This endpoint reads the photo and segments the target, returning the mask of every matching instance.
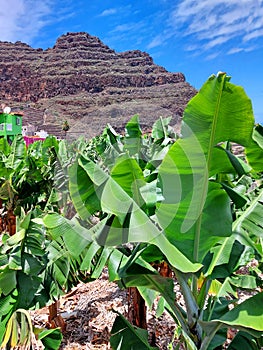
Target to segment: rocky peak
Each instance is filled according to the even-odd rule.
[[[115,53],[115,51],[109,48],[109,47],[102,43],[100,39],[85,32],[80,32],[74,33],[68,32],[68,33],[61,36],[57,39],[56,43],[53,48],[55,50],[65,50],[78,49],[76,50],[83,49],[100,48]]]
[[[46,50],[34,49],[28,45],[20,42],[12,43],[0,42],[0,101],[7,103],[11,106],[20,104],[26,116],[27,105],[30,105],[30,114],[33,108],[42,111],[41,115],[45,115],[45,110],[49,110],[49,119],[56,123],[67,119],[74,124],[77,119],[76,130],[80,122],[81,132],[89,130],[89,135],[95,135],[108,121],[119,126],[126,122],[128,118],[135,114],[140,114],[147,124],[152,124],[152,121],[160,116],[172,116],[175,124],[181,115],[186,103],[197,92],[185,80],[183,73],[179,72],[172,73],[154,63],[152,58],[148,53],[136,50],[118,53],[103,43],[100,39],[85,32],[65,34],[58,38],[54,46]]]

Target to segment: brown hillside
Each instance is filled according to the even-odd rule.
[[[67,135],[74,138],[82,134],[90,137],[99,133],[109,122],[113,127],[121,128],[133,114],[139,114],[142,125],[147,128],[152,125],[153,121],[160,117],[172,116],[173,124],[177,123],[187,102],[196,94],[196,90],[187,83],[182,73],[170,73],[164,68],[155,64],[149,54],[137,50],[118,53],[108,47],[97,38],[84,32],[78,33],[68,33],[58,38],[54,47],[46,50],[32,48],[26,44],[19,42],[14,43],[0,42],[0,100],[17,109],[24,109],[24,123],[29,123],[37,125],[39,129],[44,129],[59,135],[63,121],[67,119],[71,127]]]

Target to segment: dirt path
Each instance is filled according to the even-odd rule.
[[[128,306],[127,299],[127,290],[120,290],[117,284],[108,282],[107,274],[105,273],[100,277],[102,278],[86,284],[81,283],[69,293],[60,299],[59,311],[61,315],[66,322],[66,329],[60,349],[67,350],[81,350],[110,349],[109,341],[110,335],[110,331],[114,322],[116,315],[112,310],[113,309],[126,316]],[[168,344],[172,339],[174,331],[174,323],[170,316],[166,314],[157,319],[154,316],[153,312],[148,311],[148,328],[150,339],[155,338],[157,347],[162,350],[167,350]],[[32,312],[34,322],[36,326],[45,326],[48,322],[48,307]]]

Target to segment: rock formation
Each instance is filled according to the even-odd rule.
[[[170,73],[164,68],[155,64],[149,54],[137,50],[118,53],[108,47],[99,39],[84,32],[78,33],[68,33],[58,38],[54,47],[46,50],[40,49],[34,49],[22,42],[11,43],[7,42],[0,42],[0,101],[9,104],[12,108],[24,109],[24,122],[36,124],[40,128],[50,125],[61,125],[65,119],[69,122],[70,128],[68,135],[75,138],[82,134],[90,137],[100,133],[108,122],[114,127],[121,128],[133,114],[139,114],[142,125],[147,128],[151,126],[154,120],[160,117],[173,116],[172,123],[177,124],[187,102],[196,94],[196,90],[187,83],[182,73]]]

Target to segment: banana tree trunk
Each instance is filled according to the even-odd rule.
[[[9,233],[10,236],[14,235],[16,232],[16,218],[14,214],[12,209],[8,209],[6,220],[7,220],[7,229]]]
[[[63,333],[66,329],[66,324],[63,318],[58,313],[58,306],[59,302],[57,301],[54,302],[54,303],[49,306],[49,311],[48,320],[50,328],[57,328],[57,327],[61,328],[61,330]]]
[[[164,277],[169,277],[170,279],[173,275],[172,270],[169,265],[165,262],[160,262],[162,263],[158,264],[157,270],[159,271],[160,275]]]
[[[144,300],[136,287],[132,287],[128,288],[128,319],[131,324],[140,328],[147,329],[146,308],[145,300]]]

